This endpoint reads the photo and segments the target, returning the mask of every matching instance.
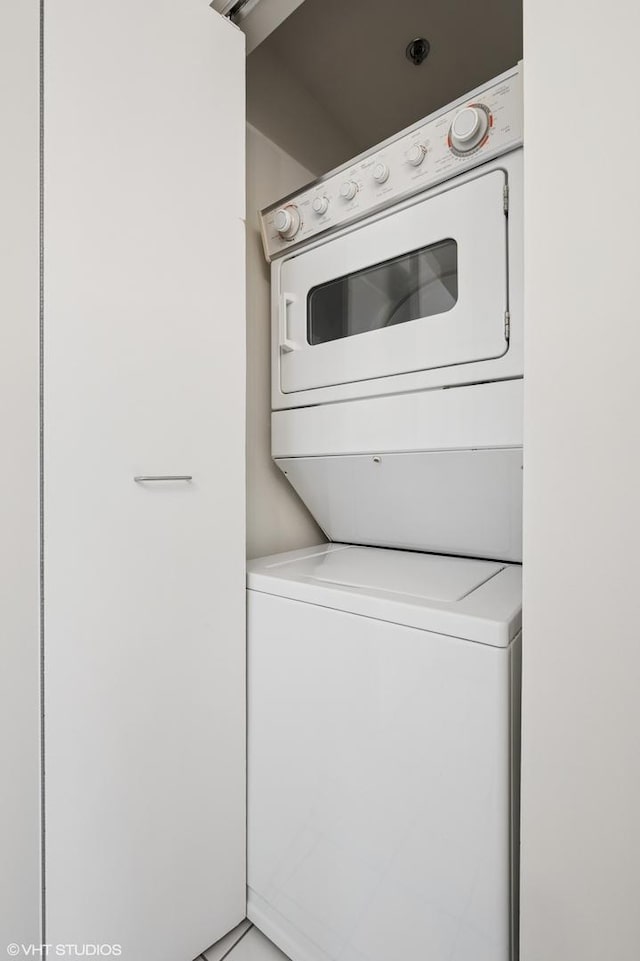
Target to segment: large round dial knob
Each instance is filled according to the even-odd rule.
[[[426,155],[426,148],[424,144],[416,143],[407,151],[407,160],[410,165],[417,167],[421,165]]]
[[[382,184],[388,180],[390,173],[388,166],[383,162],[378,162],[373,169],[373,178],[377,183]]]
[[[464,108],[457,113],[450,128],[449,134],[451,146],[457,151],[461,153],[469,152],[479,145],[486,133],[489,125],[489,118],[488,111],[483,107],[479,105]]]
[[[348,201],[354,199],[358,191],[358,185],[353,181],[345,181],[340,188],[340,195],[343,200]]]
[[[298,233],[301,223],[299,211],[295,205],[289,205],[278,210],[275,215],[274,222],[276,229],[283,238],[288,239],[292,239]]]
[[[312,204],[312,208],[315,213],[320,216],[326,213],[329,207],[329,199],[325,196],[318,196],[314,198]]]

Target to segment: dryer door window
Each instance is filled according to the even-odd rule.
[[[448,239],[407,254],[401,255],[386,262],[325,283],[311,290],[308,296],[307,319],[307,340],[311,346],[382,329],[447,312],[454,307],[458,297],[458,276],[457,245],[455,240]]]
[[[507,277],[507,223],[504,210],[505,170],[497,169],[478,176],[360,226],[283,261],[278,268],[278,314],[274,325],[281,389],[289,393],[493,359],[506,353],[505,318],[508,302]]]

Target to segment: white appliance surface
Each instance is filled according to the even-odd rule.
[[[277,458],[391,452],[462,450],[523,447],[523,380],[516,379],[443,390],[426,390],[295,409],[281,410],[272,412],[272,457]]]
[[[310,580],[322,583],[335,584],[360,590],[412,596],[422,601],[438,601],[451,602],[460,600],[501,570],[500,564],[471,560],[463,561],[450,557],[440,557],[435,555],[394,552],[392,556],[386,550],[351,547],[345,547],[341,549],[328,551],[320,565],[317,556],[294,564],[296,569],[306,571]],[[292,565],[286,564],[285,568],[290,569]]]
[[[523,376],[522,259],[522,110],[519,66],[366,153],[262,212],[263,235],[272,264],[272,406],[278,410],[448,386],[494,381]],[[460,148],[452,134],[458,120],[474,118],[486,128],[485,136]],[[355,192],[349,199],[342,194],[345,185]]]
[[[522,379],[444,389],[429,390],[272,412],[272,456],[327,536],[332,541],[491,558],[517,562],[522,560],[522,488],[523,482]]]
[[[523,448],[485,450],[457,450],[371,455],[287,458],[275,461],[331,541],[489,558],[520,562],[522,558],[522,508]]]
[[[248,567],[248,588],[253,591],[277,595],[295,600],[466,639],[498,647],[506,647],[521,628],[521,567],[517,565],[440,555],[337,544],[328,544],[250,561]]]
[[[420,195],[307,244],[271,264],[272,340],[272,405],[275,410],[449,386],[493,381],[523,376],[523,319],[522,315],[523,149],[519,147]],[[455,245],[455,255],[444,255],[440,246]]]
[[[522,143],[522,98],[520,66],[516,66],[360,155],[299,191],[271,205],[262,212],[261,223],[265,254],[271,259],[340,227],[356,222],[366,215],[385,208],[461,174],[481,163],[501,155]],[[477,122],[486,124],[484,136],[461,145],[453,142],[452,133],[457,120],[474,115]],[[288,224],[284,231],[279,230],[282,213]]]
[[[425,120],[263,212],[263,236],[271,267],[272,327],[272,455],[325,534],[332,541],[520,562],[522,558],[523,190],[520,70],[518,66]]]
[[[294,961],[380,961],[418,959],[433,961],[513,961],[517,801],[512,788],[517,780],[520,584],[513,567],[483,561],[330,545],[251,562],[249,571],[248,917]],[[479,642],[473,626],[491,618],[495,627],[502,621],[503,647]],[[426,613],[421,627],[410,626],[409,606]],[[437,629],[438,617],[449,609],[448,637]],[[374,615],[373,601],[386,616]]]
[[[356,234],[349,233],[284,260],[278,278],[281,298],[279,331],[280,385],[284,394],[501,357],[509,349],[505,333],[505,314],[508,303],[507,278],[507,236],[505,228],[504,189],[508,179],[503,169],[493,169],[450,189],[359,228]],[[361,323],[365,331],[318,343],[309,343],[313,290],[341,279],[345,286],[342,305],[350,325]],[[391,259],[451,240],[456,241],[456,267],[449,265],[456,279],[456,294],[450,306],[441,302],[443,286],[426,267],[412,272],[408,261],[389,266]],[[425,312],[410,322],[382,322],[379,315],[395,316],[419,290],[424,294],[419,303]],[[385,264],[383,277],[367,280],[367,268]],[[360,292],[354,290],[355,276],[365,270]],[[436,314],[429,313],[428,300],[436,300]],[[330,310],[333,316],[339,307],[332,298]]]

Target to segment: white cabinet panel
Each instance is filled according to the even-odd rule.
[[[244,35],[236,28],[211,10],[205,0],[45,0],[45,136],[47,180],[58,175],[66,181],[70,240],[75,236],[83,253],[116,252],[124,238],[126,251],[139,251],[132,268],[145,266],[160,246],[170,259],[176,245],[166,242],[166,235],[192,237],[192,206],[203,206],[203,215],[244,217],[244,152],[245,124],[244,85]],[[78,231],[86,218],[98,226],[92,214],[100,218],[100,230],[95,230],[89,250]],[[56,204],[56,195],[52,191],[48,204]],[[211,185],[205,197],[201,187]]]
[[[55,0],[47,15],[45,41],[45,633],[47,942],[121,944],[124,961],[176,961],[192,958],[244,918],[245,783],[244,776],[244,413],[243,35],[200,2]],[[191,481],[136,484],[134,475],[192,475]]]

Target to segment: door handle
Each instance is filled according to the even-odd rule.
[[[288,337],[288,310],[289,306],[295,303],[297,299],[294,294],[283,292],[281,296],[279,315],[279,346],[281,352],[287,353],[297,349],[298,345]]]
[[[135,483],[158,482],[162,482],[183,481],[188,482],[193,480],[192,475],[138,475],[133,478]]]

